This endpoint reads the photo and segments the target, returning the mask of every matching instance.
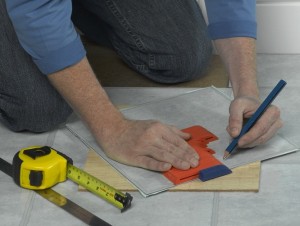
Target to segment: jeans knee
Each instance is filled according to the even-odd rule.
[[[212,46],[210,41],[206,43],[200,42],[193,46],[191,45],[187,46],[186,50],[184,52],[180,52],[176,55],[177,59],[176,64],[174,64],[173,75],[177,77],[179,81],[179,82],[183,82],[192,80],[200,78],[204,74],[208,67],[211,59],[212,53]]]
[[[55,106],[44,106],[36,113],[32,113],[31,109],[27,115],[28,121],[32,121],[34,123],[27,123],[25,130],[27,130],[33,132],[44,132],[52,130],[56,128],[60,125],[64,123],[68,118],[72,112],[72,110],[69,105],[65,102],[61,102],[63,103],[58,104]]]
[[[44,132],[49,131],[56,128],[61,124],[66,121],[72,112],[71,108],[59,95],[56,100],[46,102],[45,100],[27,96],[27,97],[22,100],[20,100],[16,103],[11,102],[5,104],[5,107],[1,106],[0,113],[0,121],[10,129],[16,132],[22,131],[39,132]]]
[[[200,78],[204,73],[207,69],[211,59],[212,53],[212,47],[211,40],[207,37],[201,39],[195,37],[191,40],[185,42],[179,43],[174,43],[173,49],[177,50],[171,54],[161,55],[152,55],[148,65],[149,70],[145,70],[144,73],[146,76],[155,81],[163,83],[177,83],[184,82]],[[177,48],[177,45],[180,45],[180,48]]]

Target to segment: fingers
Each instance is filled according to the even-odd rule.
[[[256,123],[250,130],[250,131],[243,136],[239,141],[238,146],[243,148],[254,147],[258,145],[266,143],[271,137],[275,135],[279,128],[281,128],[283,124],[281,119],[280,118],[280,113],[279,109],[275,106],[270,106],[266,111]]]
[[[191,164],[187,159],[188,155],[184,154],[182,158],[177,157],[178,153],[173,153],[181,150],[174,146],[173,147],[165,142],[165,145],[155,147],[152,147],[151,151],[151,155],[147,155],[139,156],[136,160],[137,165],[140,167],[149,169],[157,171],[165,171],[169,170],[172,166],[178,169],[185,170],[189,169],[189,168],[197,166],[200,160],[194,159],[195,162]],[[162,146],[164,146],[164,149],[165,148],[169,147],[170,149],[169,150],[163,149],[162,148]]]
[[[183,132],[175,127],[171,126],[170,129],[171,129],[173,133],[177,134],[179,136],[174,136],[174,134],[170,133],[166,133],[163,137],[164,140],[168,142],[164,144],[166,145],[170,144],[174,145],[170,147],[172,151],[172,147],[174,147],[174,146],[178,148],[178,152],[173,153],[176,155],[176,153],[183,156],[185,156],[187,157],[183,159],[186,159],[188,161],[194,161],[194,163],[196,158],[197,162],[199,160],[199,156],[198,153],[185,141],[191,138],[191,135],[188,133]]]
[[[243,126],[244,118],[248,118],[253,114],[255,109],[259,106],[259,102],[255,99],[250,97],[241,97],[243,98],[238,98],[233,101],[230,106],[229,113],[230,113],[229,118],[229,122],[227,128],[226,128],[231,137],[237,137],[240,133]],[[252,106],[252,107],[247,110],[247,105],[248,107],[250,102]]]
[[[151,157],[145,156],[139,156],[136,160],[137,165],[135,166],[138,166],[142,168],[145,168],[150,170],[163,172],[166,171],[170,170],[172,166],[172,164],[166,162],[162,162],[155,159]]]
[[[230,135],[232,137],[237,137],[239,134],[242,128],[243,122],[243,109],[238,106],[240,105],[236,104],[237,105],[232,104],[230,108],[229,122],[227,127],[227,131]]]
[[[157,139],[154,145],[156,149],[151,151],[150,156],[160,161],[168,162],[169,163],[176,168],[185,170],[191,168],[189,167],[194,167],[198,166],[199,162],[199,156],[197,152],[184,140],[189,139],[192,135],[185,133],[173,126],[167,125],[159,124],[154,125],[156,126],[155,131],[161,131],[161,138]]]
[[[188,133],[186,133],[180,130],[174,126],[170,125],[169,127],[172,131],[173,132],[182,138],[182,139],[187,140],[191,138],[191,135]]]
[[[184,141],[184,147],[180,147],[168,142],[169,141],[162,140],[159,145],[156,146],[156,148],[151,154],[154,158],[159,160],[171,163],[174,167],[180,169],[185,170],[190,168],[191,167],[195,167],[199,164],[199,158],[200,157],[196,158],[193,150],[193,148],[191,152],[189,145]]]
[[[146,121],[127,121],[125,125],[126,127],[122,133],[114,134],[117,139],[109,139],[107,143],[105,144],[104,149],[107,155],[115,160],[123,163],[157,171],[165,171],[173,167],[184,170],[195,167],[199,164],[199,157],[195,150],[185,141],[191,138],[191,134],[185,133],[173,126],[166,125],[156,121],[148,120]]]
[[[183,132],[175,127],[171,126],[162,126],[162,124],[157,124],[155,130],[156,131],[161,131],[161,136],[155,138],[155,142],[150,146],[148,146],[147,154],[139,156],[137,161],[139,166],[145,168],[158,171],[166,171],[172,166],[178,169],[186,170],[192,167],[198,166],[199,162],[199,156],[195,150],[184,140],[190,138],[190,134]],[[143,158],[146,156],[148,158]]]
[[[165,171],[171,168],[172,166],[179,169],[186,170],[190,168],[190,164],[188,162],[178,158],[171,153],[167,151],[162,150],[159,148],[153,148],[151,151],[151,156],[142,156],[138,159],[139,163],[138,162],[139,166],[158,171]]]
[[[253,147],[262,144],[266,143],[271,137],[275,135],[278,129],[282,127],[282,122],[280,118],[280,111],[278,107],[271,105],[264,113],[261,117],[247,133],[239,139],[238,146],[244,148]],[[259,101],[257,99],[249,97],[240,97],[231,102],[229,113],[230,111],[229,122],[227,129],[228,133],[233,137],[237,137],[239,135],[243,125],[244,118],[249,118],[252,116],[259,105]]]
[[[276,121],[268,131],[264,134],[259,137],[253,141],[252,142],[244,141],[242,139],[241,143],[239,142],[238,146],[245,148],[251,148],[265,143],[275,135],[278,129],[282,127],[282,121],[280,120],[281,121]]]

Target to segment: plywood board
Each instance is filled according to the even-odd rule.
[[[216,179],[204,182],[197,180],[178,185],[168,190],[171,191],[241,191],[258,192],[259,188],[260,176],[260,168],[261,163],[259,161],[249,164],[233,169],[233,173]],[[94,151],[90,150],[87,155],[84,170],[89,173],[117,189],[123,191],[138,191],[138,189],[134,186],[114,168],[105,161]],[[80,188],[79,190],[84,190],[84,188]]]

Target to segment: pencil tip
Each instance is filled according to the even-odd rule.
[[[224,152],[223,160],[226,160],[230,155],[231,154],[227,151]]]

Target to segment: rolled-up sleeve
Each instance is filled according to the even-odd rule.
[[[84,57],[86,53],[79,36],[75,29],[71,20],[72,6],[71,0],[40,0],[36,1],[28,0],[6,0],[7,9],[19,40],[23,48],[31,55],[33,60],[44,75],[45,74],[50,74],[63,69],[80,61]]]
[[[256,0],[205,0],[206,7],[208,16],[208,20],[209,24],[208,27],[209,33],[212,39],[228,38],[233,37],[249,37],[256,38],[257,34],[256,11]]]

